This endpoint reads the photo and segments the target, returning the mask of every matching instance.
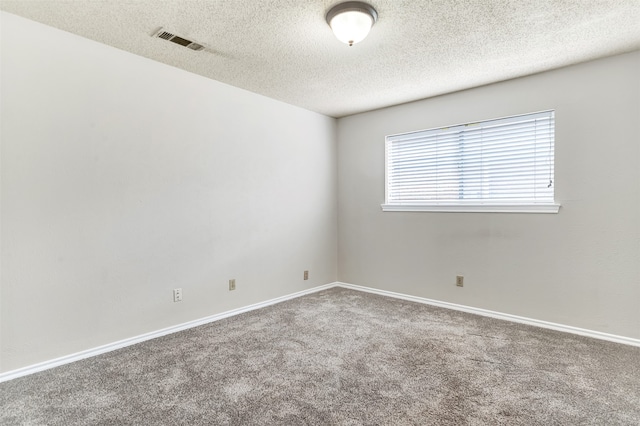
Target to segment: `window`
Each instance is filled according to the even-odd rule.
[[[536,113],[388,136],[386,140],[386,200],[382,207],[386,211],[460,211],[529,212],[558,213],[559,205],[554,203],[554,110]]]

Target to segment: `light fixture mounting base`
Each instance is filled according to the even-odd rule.
[[[341,13],[346,12],[355,11],[364,13],[370,15],[372,19],[372,23],[376,23],[378,16],[377,11],[370,5],[366,3],[357,1],[348,1],[336,5],[329,10],[326,15],[326,21],[329,25],[332,19],[337,15]]]

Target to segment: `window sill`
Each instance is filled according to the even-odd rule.
[[[521,205],[493,204],[471,204],[463,205],[459,204],[439,205],[392,204],[382,204],[381,206],[383,211],[394,212],[456,212],[479,213],[489,212],[492,213],[537,213],[556,214],[559,212],[560,204],[529,205],[525,204]]]

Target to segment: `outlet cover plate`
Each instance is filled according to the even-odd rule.
[[[177,288],[173,290],[174,303],[175,302],[181,302],[182,300],[182,288]]]

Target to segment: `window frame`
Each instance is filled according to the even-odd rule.
[[[555,110],[549,110],[541,111],[489,119],[473,122],[432,128],[416,131],[393,134],[385,137],[385,203],[381,204],[382,210],[386,212],[460,212],[479,213],[486,212],[509,213],[558,213],[561,206],[556,200],[555,181]],[[553,136],[553,165],[551,169],[553,178],[553,202],[515,201],[483,199],[463,199],[455,201],[450,200],[422,202],[408,201],[396,201],[389,203],[389,151],[390,138],[395,138],[422,133],[434,132],[457,127],[469,126],[499,121],[513,120],[522,117],[538,115],[551,112],[554,121]]]

